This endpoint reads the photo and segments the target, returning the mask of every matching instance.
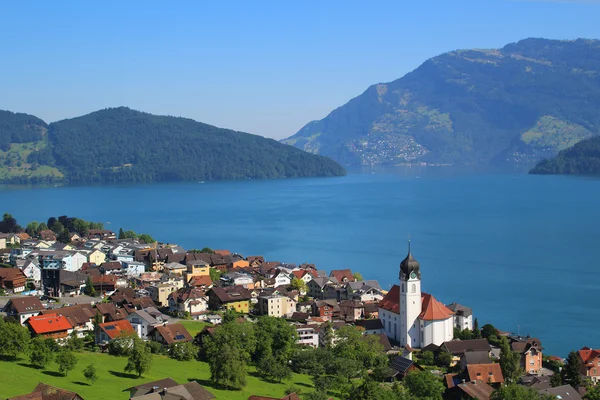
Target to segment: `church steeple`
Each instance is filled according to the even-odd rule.
[[[421,279],[420,269],[420,265],[418,261],[413,258],[411,251],[411,244],[409,239],[408,244],[408,253],[406,257],[400,264],[400,269],[399,278],[402,280],[414,279],[416,278]]]

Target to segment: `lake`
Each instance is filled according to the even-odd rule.
[[[421,264],[423,290],[448,303],[454,301],[472,307],[481,325],[489,322],[504,330],[539,337],[548,352],[564,356],[571,350],[587,346],[600,346],[596,333],[600,327],[600,309],[594,300],[600,291],[600,180],[592,178],[458,171],[447,168],[416,168],[350,175],[338,178],[155,184],[130,186],[46,187],[20,187],[0,186],[0,212],[9,212],[23,225],[32,220],[44,221],[50,216],[68,215],[105,223],[106,228],[116,231],[121,227],[150,235],[161,241],[176,243],[188,248],[208,247],[226,249],[248,255],[263,255],[270,260],[292,263],[314,262],[319,269],[351,268],[369,279],[377,279],[385,290],[398,281],[398,264],[407,253],[407,237],[411,237],[413,255]]]

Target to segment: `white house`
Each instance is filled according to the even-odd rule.
[[[454,312],[454,326],[462,330],[466,329],[473,330],[473,319],[472,312],[471,308],[461,305],[457,303],[450,303],[447,307]]]
[[[37,260],[38,259],[27,259],[21,269],[23,273],[29,281],[33,282],[37,286],[35,287],[40,287],[41,281],[41,269]]]
[[[319,345],[319,330],[320,330],[319,326],[315,324],[316,325],[297,325],[296,330],[298,334],[298,338],[296,343],[300,345],[310,346],[316,349]]]
[[[290,275],[290,274],[283,271],[284,270],[279,270],[274,276],[275,282],[274,287],[285,286],[289,286],[291,282]]]
[[[124,274],[130,277],[135,277],[139,276],[143,273],[145,272],[145,264],[141,262],[131,261],[124,261],[123,263],[122,261]]]
[[[231,285],[242,286],[246,287],[254,283],[253,277],[249,274],[236,272],[232,272],[223,275],[220,279],[225,283]]]
[[[139,337],[144,340],[148,340],[148,335],[156,325],[158,325],[162,323],[156,319],[151,315],[147,312],[143,310],[138,310],[127,316],[126,318],[130,323]]]
[[[421,348],[431,344],[441,345],[442,343],[453,339],[454,313],[430,294],[421,292],[421,276],[419,263],[413,257],[409,249],[407,257],[400,263],[400,285],[394,285],[388,293],[379,304],[379,318],[383,325],[385,334],[392,340],[399,342],[402,347],[408,345],[413,348]]]
[[[295,301],[289,297],[280,295],[268,295],[266,296],[260,296],[258,299],[259,310],[261,315],[267,315],[279,318],[284,317],[288,317],[292,315],[296,310],[296,301]]]
[[[193,319],[203,319],[207,312],[208,308],[208,297],[203,290],[195,288],[183,288],[170,294],[168,298],[169,311],[179,312],[181,314],[188,312]]]

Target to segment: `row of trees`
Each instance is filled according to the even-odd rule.
[[[131,230],[124,231],[121,227],[118,234],[118,239],[138,239],[143,242],[147,244],[153,243],[156,241],[148,234],[139,234],[139,235],[135,232]]]

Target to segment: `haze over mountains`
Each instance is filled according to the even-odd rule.
[[[476,49],[452,51],[427,60],[419,67],[396,81],[372,85],[362,94],[332,112],[322,120],[310,122],[294,135],[283,142],[314,153],[328,156],[346,166],[391,165],[414,163],[467,165],[504,165],[517,164],[531,166],[541,159],[550,157],[582,140],[599,134],[600,125],[600,41],[580,39],[573,41],[526,39],[499,49],[483,50]]]
[[[21,183],[52,182],[89,183],[146,182],[162,181],[281,178],[289,177],[336,176],[345,174],[344,168],[328,158],[311,154],[260,136],[219,128],[189,119],[154,115],[120,107],[98,111],[79,117],[48,124],[32,115],[0,111],[0,182]]]

